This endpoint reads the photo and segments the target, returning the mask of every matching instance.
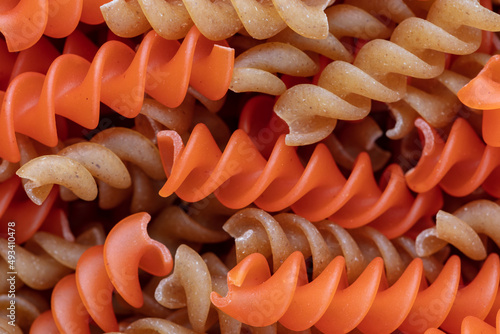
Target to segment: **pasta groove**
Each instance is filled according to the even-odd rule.
[[[112,306],[112,296],[114,289],[130,305],[137,308],[141,307],[145,302],[139,281],[138,272],[139,267],[156,276],[165,276],[172,270],[173,262],[169,251],[165,246],[149,237],[146,230],[150,217],[147,213],[138,213],[127,217],[116,224],[106,238],[103,246],[94,246],[85,251],[78,261],[75,274],[67,275],[57,283],[52,293],[52,313],[57,327],[61,333],[73,333],[76,329],[87,332],[89,319],[93,319],[99,327],[108,332],[118,331],[118,324]]]
[[[459,287],[461,262],[455,255],[448,260],[436,281],[428,287],[422,279],[422,263],[420,259],[413,260],[400,277],[392,286],[388,286],[383,269],[383,261],[380,257],[373,260],[354,283],[347,285],[345,278],[344,258],[338,257],[332,260],[319,276],[309,282],[303,255],[298,251],[291,254],[274,274],[271,274],[267,261],[262,254],[256,253],[249,255],[228,273],[228,293],[225,298],[216,293],[211,293],[211,299],[215,306],[241,322],[256,326],[264,326],[278,321],[287,328],[298,331],[314,326],[325,333],[335,332],[348,332],[356,328],[365,333],[389,333],[397,329],[410,333],[421,333],[427,329],[440,327],[449,332],[459,332],[462,321],[466,316],[474,316],[483,319],[488,315],[497,296],[500,273],[500,264],[497,254],[490,255],[473,281],[463,288]],[[440,303],[439,312],[429,309],[428,304],[433,301]],[[311,300],[311,295],[315,296],[307,311],[300,305]],[[392,306],[395,302],[398,306],[397,310]],[[468,294],[476,298],[469,299]]]
[[[124,162],[129,162],[136,166],[150,178],[157,180],[163,180],[165,176],[161,167],[161,162],[158,150],[154,144],[141,134],[131,129],[114,127],[101,131],[88,142],[79,142],[63,148],[55,155],[43,155],[28,161],[17,171],[17,175],[26,180],[24,187],[29,197],[38,205],[42,204],[52,189],[54,184],[60,184],[71,191],[79,198],[89,201],[93,200],[98,196],[97,184],[108,193],[100,197],[100,206],[104,208],[111,208],[117,205],[124,196],[117,194],[115,189],[128,189],[132,183],[132,179]],[[134,179],[135,183],[142,182],[137,174]],[[70,199],[72,194],[62,193],[66,197]],[[129,150],[133,146],[137,150]],[[141,196],[147,196],[146,192]],[[137,170],[134,174],[140,173]],[[97,183],[94,178],[98,179]]]
[[[287,258],[295,251],[300,251],[306,259],[312,257],[312,277],[317,278],[330,262],[337,256],[342,256],[345,261],[347,279],[351,284],[360,276],[372,259],[378,256],[384,260],[387,279],[391,285],[399,279],[408,263],[400,254],[406,253],[410,258],[416,258],[416,253],[402,245],[409,242],[404,237],[390,241],[378,231],[369,227],[346,230],[331,221],[323,221],[313,224],[302,217],[291,213],[283,213],[273,216],[260,209],[250,208],[239,211],[226,222],[223,227],[235,240],[237,262],[241,261],[248,255],[254,253],[261,253],[267,258],[272,257],[273,272],[277,271]],[[443,268],[437,259],[429,257],[423,259],[425,275],[432,283]]]
[[[481,6],[474,0],[453,1],[449,0],[440,0],[433,3],[426,20],[414,17],[405,19],[394,30],[389,41],[378,39],[367,42],[359,51],[353,64],[341,61],[335,61],[327,66],[322,72],[317,85],[303,84],[294,86],[281,95],[274,107],[275,112],[288,124],[290,131],[286,138],[287,145],[304,145],[314,143],[323,139],[332,132],[338,119],[349,120],[363,119],[370,111],[371,99],[388,103],[400,101],[406,95],[406,76],[425,79],[435,78],[443,72],[445,63],[445,53],[461,55],[473,53],[480,45],[481,33],[479,29],[496,31],[500,30],[499,15]]]
[[[53,207],[57,197],[57,190],[51,191],[46,198],[45,202],[39,206],[34,203],[25,197],[20,199],[16,194],[18,190],[22,186],[20,178],[14,176],[0,183],[0,232],[3,241],[8,238],[8,222],[15,221],[17,227],[15,240],[18,244],[22,244],[33,236],[37,230],[39,230],[51,212],[55,211]]]
[[[17,277],[26,285],[37,290],[44,290],[54,287],[58,281],[66,275],[72,272],[76,268],[78,259],[85,250],[94,245],[102,244],[104,241],[104,231],[98,227],[93,227],[81,234],[74,240],[68,240],[56,235],[42,231],[38,231],[24,246],[16,246],[16,261]],[[2,238],[0,241],[0,256],[7,262],[7,255],[8,245],[7,240]]]
[[[328,0],[312,2],[273,0],[259,1],[253,0],[249,1],[231,0],[213,2],[209,1],[196,2],[191,0],[182,0],[171,2],[139,0],[129,1],[115,0],[109,2],[101,7],[105,21],[112,31],[119,36],[128,37],[136,36],[146,31],[152,27],[158,34],[167,39],[182,39],[193,25],[197,27],[205,37],[211,40],[221,40],[232,36],[243,28],[253,37],[259,39],[265,39],[273,36],[288,26],[297,33],[308,38],[321,39],[326,37],[328,32],[328,20],[323,10],[334,1]]]
[[[16,163],[20,158],[15,138],[15,132],[22,133],[48,146],[55,146],[57,142],[57,134],[54,115],[60,115],[90,129],[97,127],[99,116],[99,103],[103,102],[125,117],[135,117],[141,110],[144,91],[164,105],[174,107],[180,105],[184,99],[189,85],[193,86],[200,94],[216,101],[224,96],[230,81],[233,63],[233,50],[225,46],[206,40],[194,27],[180,45],[178,41],[166,41],[153,32],[147,34],[135,52],[123,43],[116,41],[110,41],[101,46],[91,63],[78,55],[67,54],[60,56],[53,62],[46,75],[31,72],[18,75],[10,84],[3,96],[3,101],[0,113],[0,127],[5,134],[0,144],[0,157]],[[70,80],[67,76],[68,71],[73,74]],[[23,94],[29,87],[29,94]]]
[[[484,260],[487,255],[486,248],[481,239],[479,234],[483,234],[489,237],[498,245],[500,244],[499,232],[500,226],[500,206],[494,202],[486,200],[478,200],[468,203],[456,211],[452,214],[440,210],[436,217],[436,226],[422,231],[417,237],[416,242],[416,247],[417,253],[421,256],[427,256],[437,251],[449,243],[457,248],[468,257],[474,260]]]
[[[481,186],[488,194],[500,199],[500,178],[499,159],[500,155],[499,148],[486,145],[477,135],[469,124],[463,118],[458,118],[454,123],[446,141],[441,138],[436,130],[420,118],[416,122],[416,127],[421,131],[424,142],[422,155],[416,166],[405,174],[408,186],[415,192],[424,192],[438,185],[447,193],[457,197],[468,195]]]
[[[20,1],[5,1],[0,9],[0,31],[4,36],[10,52],[18,51],[27,49],[34,45],[44,35],[55,38],[61,38],[70,35],[77,27],[79,21],[89,24],[99,24],[105,22],[99,10],[99,6],[106,2],[103,0],[96,0],[86,1],[82,0],[70,1],[66,1],[58,0],[54,1],[44,0],[22,0]]]
[[[383,136],[383,132],[373,118],[369,116],[361,121],[346,124],[340,131],[327,137],[323,142],[329,149],[336,163],[341,167],[349,170],[353,169],[356,158],[362,152],[368,153],[373,166],[373,171],[379,171],[385,167],[392,153],[385,150],[376,143],[377,139]],[[248,100],[245,104],[240,115],[239,122],[239,128],[246,132],[252,140],[254,144],[265,158],[269,157],[279,137],[286,134],[288,130],[286,123],[281,120],[273,111],[274,99],[269,96],[255,96]]]
[[[361,9],[350,5],[340,4],[328,8],[325,12],[328,17],[330,31],[326,38],[318,40],[303,37],[289,29],[284,30],[266,41],[268,42],[252,47],[241,54],[236,58],[230,89],[236,92],[245,92],[249,91],[258,92],[274,95],[282,95],[286,90],[285,83],[272,73],[281,73],[301,77],[314,76],[319,70],[318,60],[309,58],[316,53],[333,60],[340,60],[352,63],[354,57],[339,40],[344,37],[353,37],[363,39],[386,38],[390,36],[391,31],[373,16]],[[348,21],[347,28],[342,24]],[[367,26],[371,29],[361,28]],[[304,52],[311,51],[309,55]]]
[[[440,191],[434,188],[414,198],[406,186],[403,173],[399,166],[393,164],[387,168],[381,180],[381,188],[375,181],[368,156],[364,152],[359,155],[350,177],[346,180],[339,170],[327,148],[321,144],[317,146],[306,167],[303,166],[294,148],[286,145],[282,136],[278,141],[269,159],[264,159],[248,136],[241,130],[235,130],[223,153],[218,148],[206,127],[199,123],[194,129],[185,148],[179,135],[172,131],[163,131],[158,134],[158,143],[163,165],[168,178],[159,195],[166,197],[175,192],[182,199],[189,202],[196,202],[214,193],[221,203],[230,208],[237,209],[242,208],[254,202],[258,207],[271,212],[279,211],[290,206],[296,213],[314,222],[328,218],[345,227],[352,228],[370,224],[391,239],[403,234],[421,218],[429,218],[437,212],[441,206],[442,200]]]
[[[480,73],[459,92],[459,97],[463,103],[472,108],[483,109],[483,121],[482,123],[483,137],[487,144],[496,147],[500,147],[500,137],[497,130],[499,122],[498,110],[500,105],[497,96],[499,91],[498,86],[498,81],[497,76],[499,71],[500,55],[493,55],[488,61]]]

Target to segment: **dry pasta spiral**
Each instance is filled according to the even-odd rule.
[[[474,316],[483,319],[488,315],[497,297],[500,274],[500,263],[497,254],[490,255],[473,281],[465,287],[459,287],[461,262],[455,255],[449,259],[438,277],[429,287],[422,278],[422,263],[420,259],[413,260],[395,283],[389,286],[383,269],[383,259],[377,258],[373,259],[356,281],[349,285],[345,277],[344,259],[340,256],[329,262],[320,275],[310,281],[307,276],[304,256],[297,251],[289,256],[275,273],[271,274],[267,261],[261,253],[250,254],[228,273],[228,292],[225,298],[216,293],[211,294],[212,303],[220,309],[241,322],[257,326],[265,326],[278,321],[287,328],[298,331],[314,326],[322,332],[348,332],[356,328],[365,333],[390,333],[398,329],[408,333],[421,333],[427,329],[439,327],[451,332],[459,332],[462,320],[467,316]],[[428,307],[429,303],[437,303],[440,310],[432,310]]]
[[[9,295],[8,293],[0,295],[0,303],[2,311],[0,313],[3,319],[7,319],[7,321],[11,323],[0,324],[0,330],[3,329],[8,333],[12,330],[16,331],[22,330],[25,334],[31,330],[31,326],[35,319],[42,313],[49,309],[49,304],[41,294],[28,288],[21,288],[16,291],[15,303],[15,307],[11,307]],[[10,310],[15,309],[15,314],[10,314]],[[12,326],[12,320],[15,320],[15,326]]]
[[[94,246],[85,251],[79,259],[76,268],[76,274],[67,275],[58,282],[52,293],[52,313],[57,327],[61,333],[73,333],[75,329],[83,332],[88,331],[88,324],[90,317],[105,331],[118,331],[118,325],[112,305],[112,296],[114,289],[130,305],[137,308],[141,307],[145,302],[139,281],[138,272],[139,267],[156,276],[162,276],[167,274],[172,270],[173,262],[169,251],[164,245],[150,238],[146,229],[151,216],[145,213],[138,213],[125,218],[115,225],[106,238],[103,246]]]
[[[391,153],[377,144],[377,140],[384,136],[380,127],[372,117],[369,116],[358,122],[347,123],[335,133],[327,137],[323,142],[331,152],[336,164],[345,169],[352,170],[354,166],[356,158],[361,152],[365,152],[369,155],[374,171],[378,171],[384,168],[391,157]],[[251,98],[245,104],[240,115],[239,124],[239,128],[245,131],[264,157],[268,158],[279,136],[287,134],[288,126],[273,111],[274,99],[269,96],[260,95]]]
[[[221,203],[230,208],[242,208],[252,203],[267,211],[275,212],[290,207],[297,213],[312,221],[317,221],[329,218],[342,226],[351,228],[370,224],[392,239],[403,234],[421,218],[425,219],[431,217],[441,206],[442,200],[440,191],[434,188],[414,198],[403,181],[403,173],[399,166],[393,164],[387,168],[381,180],[381,187],[376,183],[368,156],[364,153],[360,154],[348,180],[343,176],[326,147],[321,144],[316,147],[306,167],[303,166],[294,148],[286,145],[282,136],[276,144],[268,160],[264,158],[248,136],[241,130],[235,130],[223,153],[218,148],[206,127],[200,124],[195,127],[185,147],[178,133],[171,131],[164,131],[158,134],[158,142],[163,165],[168,178],[160,192],[160,196],[168,196],[175,192],[180,198],[189,202],[196,202],[214,193]]]
[[[351,284],[358,278],[371,260],[378,256],[383,258],[388,282],[392,284],[399,278],[408,264],[401,254],[406,253],[410,259],[417,256],[412,249],[408,250],[407,246],[402,246],[410,240],[405,238],[399,240],[394,238],[393,243],[375,229],[367,227],[351,230],[346,230],[330,221],[324,221],[313,224],[304,218],[294,214],[284,213],[273,216],[260,209],[250,208],[239,211],[224,224],[224,229],[235,239],[236,253],[236,259],[238,263],[251,253],[262,253],[267,259],[272,257],[273,271],[274,273],[294,251],[299,251],[307,258],[312,257],[312,277],[316,278],[336,256],[344,256],[348,280]],[[442,267],[437,259],[429,257],[423,259],[425,274],[430,281],[434,281]]]
[[[60,38],[68,36],[76,29],[79,22],[84,22],[88,24],[98,24],[103,22],[104,20],[99,10],[99,6],[106,2],[103,0],[81,0],[71,1],[57,0],[53,1],[45,0],[23,0],[19,1],[5,1],[0,8],[0,31],[4,36],[7,43],[8,47],[11,52],[27,49],[35,44],[44,35],[56,38]]]
[[[60,115],[90,129],[95,128],[99,119],[99,103],[103,102],[125,117],[135,117],[140,112],[144,91],[163,104],[172,107],[180,105],[184,99],[189,84],[202,94],[213,100],[221,99],[226,92],[231,76],[233,60],[233,50],[205,39],[194,27],[182,43],[175,41],[167,41],[152,32],[145,36],[136,52],[123,43],[116,41],[109,41],[101,47],[91,62],[77,55],[67,54],[58,57],[51,65],[46,75],[30,72],[19,75],[12,81],[3,96],[3,102],[0,113],[0,127],[4,133],[0,146],[0,157],[13,162],[20,160],[15,138],[15,132],[23,133],[49,146],[55,146],[57,142],[57,133],[54,115]],[[74,76],[68,77],[68,70]]]
[[[230,89],[236,92],[245,92],[249,91],[258,92],[274,95],[282,95],[286,90],[285,83],[272,73],[276,72],[301,77],[307,77],[315,74],[320,70],[316,60],[310,58],[311,52],[323,55],[330,59],[352,62],[353,57],[350,51],[341,43],[340,39],[346,37],[352,37],[364,39],[385,38],[390,36],[391,31],[373,16],[361,9],[350,5],[340,4],[328,8],[326,12],[328,17],[330,31],[325,39],[315,40],[301,36],[289,29],[284,30],[264,43],[253,47],[240,54],[235,60],[235,67]],[[371,29],[365,29],[367,25]],[[311,51],[308,56],[307,51]]]
[[[58,210],[53,208],[55,202],[57,197],[57,190],[55,189],[48,195],[44,203],[40,207],[24,196],[16,196],[17,191],[22,187],[20,178],[14,176],[0,183],[0,234],[3,239],[8,239],[8,222],[16,222],[17,229],[16,230],[15,242],[21,244],[31,238],[36,231],[40,229],[52,213],[57,215]]]
[[[106,129],[95,136],[88,142],[75,143],[60,150],[57,155],[43,155],[27,162],[17,171],[17,175],[26,180],[24,187],[29,197],[37,204],[41,204],[49,194],[54,184],[59,184],[70,190],[79,198],[89,201],[95,199],[98,193],[97,184],[94,177],[100,181],[101,188],[106,184],[107,195],[103,196],[100,203],[102,207],[114,207],[122,196],[118,196],[111,188],[126,189],[131,186],[132,179],[123,161],[127,161],[139,167],[148,177],[158,180],[164,179],[159,153],[155,145],[140,133],[130,129],[117,127]],[[138,149],[132,151],[129,147],[134,147]],[[139,182],[136,176],[135,181]]]
[[[386,102],[395,102],[402,99],[406,92],[406,76],[418,78],[435,78],[443,72],[445,63],[445,53],[462,55],[473,53],[479,46],[481,33],[479,29],[496,31],[500,30],[500,15],[481,7],[475,0],[452,1],[440,0],[433,3],[426,20],[414,17],[405,19],[394,30],[389,41],[377,39],[368,42],[359,51],[352,65],[338,60],[330,64],[323,70],[317,85],[297,85],[287,90],[277,101],[274,110],[291,128],[286,140],[288,145],[303,145],[317,142],[331,133],[338,119],[353,120],[364,118],[370,112],[371,100]]]
[[[434,127],[439,128],[446,126],[453,121],[460,112],[462,112],[461,116],[467,117],[467,113],[473,112],[477,113],[477,110],[472,109],[466,112],[462,110],[463,106],[457,96],[459,92],[483,67],[487,63],[491,56],[487,54],[477,52],[469,55],[461,56],[454,60],[450,68],[444,70],[442,74],[433,79],[423,79],[425,80],[412,79],[411,84],[407,86],[407,91],[405,97],[397,102],[389,103],[388,106],[396,122],[395,126],[386,132],[387,136],[393,139],[400,139],[407,135],[414,127],[414,121],[419,117],[421,117]]]
[[[416,250],[419,255],[424,256],[434,253],[449,243],[456,247],[467,256],[475,260],[484,260],[487,255],[487,250],[480,237],[480,234],[488,236],[498,245],[500,244],[499,233],[500,223],[498,219],[500,216],[500,206],[494,202],[486,200],[477,200],[468,203],[451,214],[441,210],[437,213],[436,220],[436,226],[425,230],[421,231],[416,240]]]
[[[470,194],[481,186],[488,193],[496,198],[500,197],[499,181],[500,176],[499,161],[499,148],[487,145],[480,139],[466,120],[458,118],[454,123],[445,143],[437,131],[424,121],[419,118],[416,122],[417,128],[421,131],[424,142],[422,154],[416,166],[405,174],[408,187],[417,192],[424,192],[438,185],[446,192],[454,196],[464,196]]]
[[[78,259],[85,250],[94,245],[102,244],[104,241],[104,231],[97,226],[89,229],[80,235],[74,240],[68,240],[56,235],[42,231],[37,232],[26,244],[15,248],[16,256],[15,266],[17,271],[17,278],[25,285],[37,290],[44,290],[54,287],[58,281],[71,272],[76,268]],[[0,241],[0,255],[4,261],[8,261],[7,252],[8,248],[8,244],[7,240],[2,238]]]
[[[167,39],[176,39],[183,38],[192,26],[196,26],[205,37],[212,40],[221,40],[234,35],[243,28],[253,37],[259,39],[265,39],[273,36],[288,26],[299,34],[309,38],[321,39],[326,37],[328,32],[328,20],[324,12],[325,8],[334,1],[328,0],[323,0],[311,3],[296,1],[271,0],[265,1],[252,1],[227,0],[214,3],[210,1],[197,2],[190,0],[181,0],[173,2],[138,0],[131,1],[115,0],[109,2],[101,7],[104,18],[111,30],[119,36],[128,37],[136,36],[146,31],[152,27],[158,34]]]

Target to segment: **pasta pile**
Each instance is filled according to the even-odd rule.
[[[500,331],[500,99],[500,2],[489,0],[230,0],[208,1],[178,0],[10,0],[0,3],[0,213],[0,333],[186,333],[495,333]]]

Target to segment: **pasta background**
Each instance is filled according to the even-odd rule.
[[[500,183],[497,104],[500,18],[498,1],[482,0],[317,0],[212,1],[116,0],[11,0],[0,3],[0,223],[0,332],[15,333],[379,333],[459,333],[496,332],[500,327],[500,272],[498,228]]]

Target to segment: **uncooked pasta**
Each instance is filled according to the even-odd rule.
[[[222,334],[411,333],[493,333],[500,330],[500,268],[499,251],[500,145],[499,126],[500,2],[495,0],[80,0],[9,0],[0,2],[0,192],[0,333]]]

